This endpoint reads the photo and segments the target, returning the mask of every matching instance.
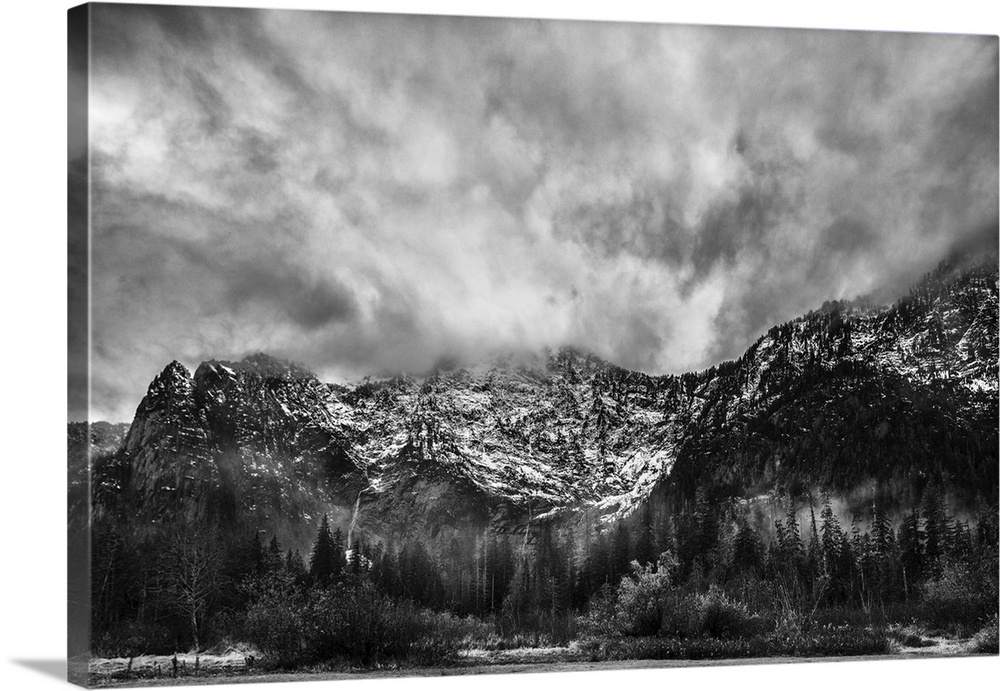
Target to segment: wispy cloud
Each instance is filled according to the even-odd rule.
[[[261,350],[296,359],[330,377],[400,367],[419,370],[446,353],[474,353],[495,347],[575,343],[627,366],[654,372],[692,370],[738,355],[766,327],[833,299],[872,291],[891,299],[958,242],[997,243],[997,40],[992,37],[718,28],[630,24],[97,5],[95,13],[91,114],[94,163],[94,315],[96,416],[127,420],[153,373],[174,357],[189,363]]]

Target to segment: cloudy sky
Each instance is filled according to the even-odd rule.
[[[446,354],[474,357],[495,349],[577,345],[625,366],[653,373],[691,371],[737,356],[767,328],[834,299],[871,293],[890,301],[957,244],[998,245],[997,38],[991,37],[698,27],[642,24],[97,5],[94,11],[89,105],[92,190],[92,419],[129,420],[152,377],[173,358],[189,365],[262,351],[301,362],[328,381],[399,368],[418,372]]]

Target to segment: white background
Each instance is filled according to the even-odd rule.
[[[0,83],[2,206],[6,218],[0,250],[3,305],[0,315],[0,441],[0,512],[0,630],[0,689],[59,689],[65,637],[65,393],[66,25],[67,2],[17,0],[5,4],[2,22],[3,79]],[[375,0],[207,2],[192,1],[187,4],[248,5],[274,7],[651,21],[998,34],[998,11],[990,1],[958,0],[933,3],[838,0],[832,3],[697,0],[683,4],[621,0],[610,2],[538,0],[419,1],[410,3]],[[472,683],[489,691],[507,689],[514,683],[526,691],[560,686],[593,689],[614,685],[699,688],[786,689],[807,683],[810,691],[850,687],[908,689],[993,688],[1000,676],[1000,658],[805,664],[564,674],[435,678],[416,680],[369,680],[240,686],[246,689],[308,689],[324,684],[369,691],[461,689]]]

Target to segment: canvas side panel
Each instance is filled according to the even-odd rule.
[[[67,678],[74,683],[86,686],[91,634],[90,571],[90,511],[89,350],[89,173],[88,98],[90,5],[83,5],[68,10],[68,189],[68,423],[68,611],[68,655]]]

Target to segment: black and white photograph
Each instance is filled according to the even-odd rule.
[[[69,679],[86,687],[117,687],[656,669],[667,684],[674,668],[838,661],[911,663],[998,655],[998,222],[998,36],[989,33],[798,28],[647,21],[98,3],[70,9],[68,44],[68,463]]]

